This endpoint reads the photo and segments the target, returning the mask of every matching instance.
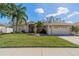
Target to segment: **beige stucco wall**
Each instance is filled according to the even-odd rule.
[[[29,32],[29,27],[30,26],[26,25],[24,27],[25,32]]]
[[[29,30],[29,29],[28,25],[20,25],[22,26],[18,26],[18,32],[21,32],[23,30],[26,32],[30,31]],[[16,31],[16,26],[14,26],[14,31]]]

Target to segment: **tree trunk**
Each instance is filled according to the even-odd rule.
[[[16,20],[16,32],[18,32],[18,20]]]
[[[34,30],[35,35],[37,32],[37,27],[35,23]]]
[[[14,34],[15,30],[14,26],[15,26],[14,22],[14,18],[12,16],[13,25],[12,23],[13,31]]]
[[[25,21],[25,25],[27,26],[28,25],[26,21],[27,20],[23,20]],[[26,29],[27,29],[28,28],[26,28]]]

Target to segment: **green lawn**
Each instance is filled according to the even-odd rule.
[[[0,35],[0,47],[79,47],[79,46],[78,46],[63,39],[59,38],[56,36],[40,36],[38,37],[25,34],[2,34],[4,35]]]

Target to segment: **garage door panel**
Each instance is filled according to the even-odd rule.
[[[57,35],[66,34],[70,34],[70,32],[68,28],[61,28],[57,29],[53,29],[51,30],[51,34],[52,34],[55,35],[53,34]]]

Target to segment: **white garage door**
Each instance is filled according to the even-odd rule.
[[[53,28],[49,30],[48,34],[51,35],[67,35],[71,34],[70,29],[71,28],[55,28],[57,29]]]

